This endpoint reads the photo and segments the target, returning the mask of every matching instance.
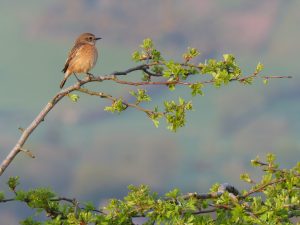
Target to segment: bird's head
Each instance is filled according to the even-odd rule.
[[[86,43],[90,44],[95,45],[96,41],[103,38],[98,37],[95,37],[95,35],[91,33],[84,33],[80,35],[76,40],[76,44],[81,43]]]

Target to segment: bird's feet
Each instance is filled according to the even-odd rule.
[[[78,82],[81,82],[81,80],[79,79],[75,73],[74,74]]]
[[[91,79],[95,78],[94,75],[88,72],[87,74],[90,80]]]

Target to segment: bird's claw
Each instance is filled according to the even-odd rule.
[[[91,79],[95,78],[93,74],[89,73],[87,73],[87,74],[89,78],[90,79]]]

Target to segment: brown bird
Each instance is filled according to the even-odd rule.
[[[77,80],[78,80],[76,73],[85,73],[90,76],[92,75],[89,72],[95,65],[97,61],[98,56],[98,52],[96,47],[95,45],[97,40],[102,39],[100,38],[96,38],[94,34],[88,33],[83,33],[76,39],[74,47],[73,47],[69,53],[64,67],[62,71],[65,74],[63,79],[60,84],[60,88],[62,88],[70,75],[74,74]]]

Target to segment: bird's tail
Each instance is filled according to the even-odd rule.
[[[67,79],[67,77],[63,77],[65,78],[61,81],[60,86],[61,90],[62,89]]]
[[[64,85],[67,80],[67,79],[73,74],[69,72],[71,71],[67,70],[66,71],[64,75],[64,77],[60,84],[60,88],[62,89]]]

